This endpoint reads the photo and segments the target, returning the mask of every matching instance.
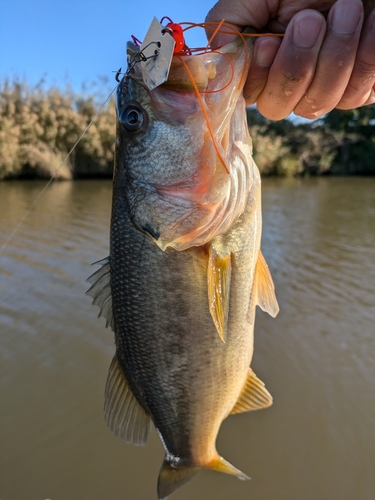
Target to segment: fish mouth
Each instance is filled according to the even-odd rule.
[[[170,247],[178,251],[205,245],[214,238],[226,232],[242,214],[253,189],[254,176],[251,149],[247,141],[247,129],[242,130],[245,120],[245,113],[237,102],[239,91],[234,85],[221,89],[222,83],[221,76],[227,81],[229,56],[218,60],[206,59],[203,64],[216,64],[219,75],[211,77],[209,84],[212,90],[219,88],[232,107],[228,112],[228,105],[219,107],[217,94],[209,92],[204,93],[204,101],[200,107],[195,92],[184,92],[185,87],[184,74],[176,64],[176,72],[169,84],[173,83],[172,88],[168,88],[168,84],[147,92],[146,101],[152,118],[153,134],[158,131],[155,124],[161,122],[160,133],[166,135],[167,150],[160,157],[152,158],[152,165],[146,156],[143,170],[137,167],[127,189],[127,193],[132,223],[163,250]],[[129,77],[143,87],[138,68]],[[178,138],[188,131],[187,140],[174,141],[175,134]],[[176,153],[177,147],[186,148],[181,156]],[[180,127],[175,133],[171,134],[171,125]],[[237,59],[231,70],[239,69]],[[235,120],[231,118],[236,111]],[[213,138],[212,128],[216,131]]]

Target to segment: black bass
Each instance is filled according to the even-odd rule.
[[[145,444],[153,421],[167,452],[159,475],[158,496],[163,499],[192,477],[199,468],[207,468],[246,478],[244,474],[222,458],[216,450],[215,441],[222,422],[228,415],[268,407],[273,399],[250,367],[253,351],[253,335],[256,304],[275,317],[278,311],[272,278],[260,251],[261,231],[261,188],[259,172],[253,160],[242,90],[250,59],[251,45],[240,41],[229,44],[216,53],[174,57],[167,82],[150,91],[143,83],[139,65],[134,64],[119,85],[117,93],[117,135],[109,257],[101,261],[102,267],[88,279],[93,284],[88,292],[115,333],[116,352],[109,370],[105,394],[105,418],[109,427],[117,436],[137,445]],[[128,43],[128,54],[131,61],[140,49]]]

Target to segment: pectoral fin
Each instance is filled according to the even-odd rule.
[[[106,320],[106,327],[110,326],[114,332],[115,330],[115,326],[112,308],[112,301],[110,279],[110,262],[109,257],[96,262],[93,264],[100,264],[101,268],[91,275],[86,281],[91,283],[92,287],[85,293],[93,298],[93,305],[98,305],[100,309],[98,317],[104,317]]]
[[[128,384],[117,356],[115,355],[110,366],[105,391],[105,404],[104,406],[105,420],[109,428],[116,436],[136,445],[145,445],[151,428],[151,420],[149,415],[139,403],[132,392]]]
[[[230,291],[231,269],[231,258],[230,254],[225,254],[222,256],[218,254],[213,244],[211,244],[209,248],[209,256],[207,280],[208,284],[208,293],[209,309],[216,329],[222,341],[226,341]]]
[[[272,397],[265,387],[265,385],[255,374],[251,368],[249,368],[247,379],[243,389],[234,407],[230,413],[233,414],[266,408],[272,404]]]
[[[279,313],[279,306],[276,298],[274,285],[270,271],[262,253],[259,251],[255,272],[255,292],[257,295],[256,302],[262,310],[269,313],[273,318]]]

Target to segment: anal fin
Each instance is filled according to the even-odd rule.
[[[248,375],[243,389],[231,413],[232,414],[240,413],[269,407],[272,403],[272,397],[265,387],[265,385],[255,374],[251,368],[249,368]]]
[[[223,255],[219,255],[212,242],[209,247],[209,256],[207,277],[208,287],[208,293],[209,309],[216,329],[222,341],[226,342],[230,292],[231,270],[231,255],[227,253]]]
[[[105,420],[109,428],[116,436],[136,445],[144,445],[146,442],[151,429],[151,420],[149,415],[136,399],[128,384],[116,353],[109,368],[108,377],[105,390],[105,402],[104,406]]]
[[[275,318],[279,311],[279,306],[276,298],[274,285],[270,271],[261,251],[259,251],[258,257],[255,270],[255,289],[257,296],[257,303],[262,310],[268,313]]]

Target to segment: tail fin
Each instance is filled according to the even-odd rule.
[[[240,480],[250,480],[251,478],[235,467],[223,458],[221,456],[217,455],[214,459],[204,466],[205,468],[228,474],[237,476]]]
[[[159,475],[158,484],[158,496],[159,500],[166,500],[168,496],[181,486],[190,480],[201,467],[177,466],[172,466],[170,462],[164,459]],[[218,454],[214,459],[202,467],[224,473],[237,476],[240,480],[249,480],[250,478],[221,457]]]
[[[172,467],[170,463],[165,459],[164,460],[159,474],[158,483],[158,498],[164,500],[172,493],[178,488],[190,480],[195,474],[198,470],[198,468],[185,466],[176,467]]]

